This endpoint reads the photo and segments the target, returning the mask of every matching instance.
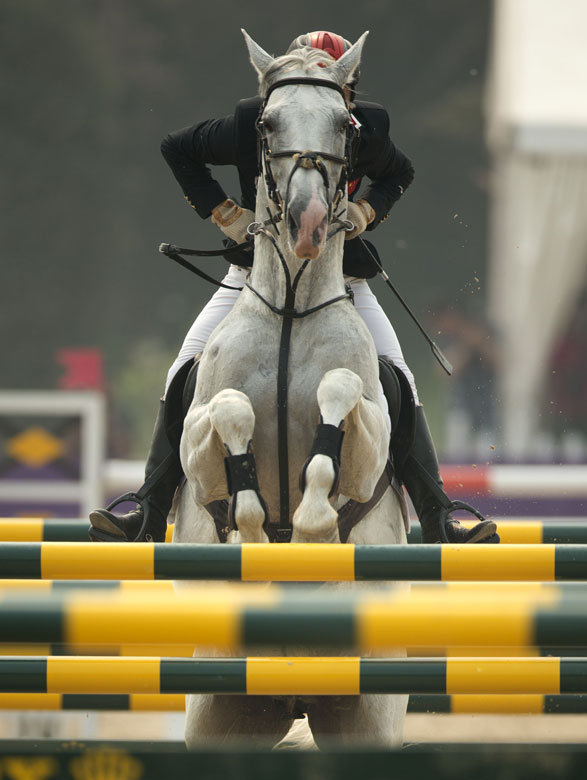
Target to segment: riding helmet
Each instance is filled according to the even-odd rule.
[[[349,41],[336,33],[325,31],[316,31],[304,34],[295,38],[288,48],[286,54],[294,50],[305,47],[320,49],[324,51],[336,60],[340,58],[352,45]],[[353,79],[348,85],[351,89],[355,88],[358,82],[360,73],[358,67],[353,74]]]

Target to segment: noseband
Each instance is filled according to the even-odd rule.
[[[333,200],[328,202],[328,220],[330,224],[335,218],[335,211],[344,195],[350,167],[357,149],[358,132],[353,123],[349,112],[349,120],[347,128],[344,157],[340,157],[327,152],[308,150],[290,150],[272,151],[269,147],[262,116],[268,100],[274,90],[283,86],[300,84],[323,87],[335,90],[346,100],[343,88],[330,80],[307,77],[293,77],[278,81],[268,88],[256,124],[258,136],[258,165],[265,178],[268,194],[278,209],[279,218],[283,218],[284,200],[277,186],[271,167],[271,160],[291,157],[294,161],[294,165],[288,177],[285,204],[287,202],[291,180],[296,171],[300,168],[317,170],[322,177],[327,193],[330,188],[328,173],[323,161],[326,160],[341,165],[341,172],[336,188]]]

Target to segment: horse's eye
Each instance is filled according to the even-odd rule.
[[[263,118],[261,125],[265,132],[269,133],[273,132],[275,128],[274,124],[271,120],[270,118]]]

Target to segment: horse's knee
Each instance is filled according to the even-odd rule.
[[[325,373],[318,387],[317,398],[323,421],[336,425],[348,415],[360,401],[363,391],[363,381],[357,374],[347,368],[337,368]]]
[[[248,397],[243,393],[234,389],[224,389],[215,395],[211,400],[208,405],[210,420],[213,426],[219,431],[228,428],[241,427],[250,428],[254,427],[255,417],[252,405]]]
[[[247,452],[253,436],[255,417],[251,403],[246,395],[234,389],[225,389],[216,394],[207,404],[193,405],[186,417],[180,449],[181,461],[187,478],[195,491],[194,495],[198,503],[205,504],[225,497],[227,486],[224,462],[227,455],[239,455]]]
[[[225,389],[216,394],[208,405],[208,412],[211,425],[217,432],[223,444],[228,446],[231,451],[245,451],[249,442],[252,438],[255,424],[255,416],[251,402],[245,394],[237,390],[231,389]]]

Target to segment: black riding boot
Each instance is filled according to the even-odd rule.
[[[180,462],[168,440],[164,423],[164,402],[161,400],[145,468],[145,483],[138,493],[146,509],[146,517],[143,507],[138,503],[136,509],[123,515],[117,515],[105,509],[94,510],[90,515],[91,528],[89,534],[92,541],[111,542],[164,542],[167,528],[167,516],[171,507],[174,494],[183,474]]]
[[[408,456],[403,473],[403,481],[419,518],[422,530],[422,544],[442,543],[441,520],[443,508],[412,460]],[[416,411],[415,435],[412,450],[413,456],[424,468],[442,490],[443,484],[439,471],[439,466],[435,449],[429,429],[423,407],[417,406]],[[446,532],[449,542],[458,544],[469,543],[499,543],[499,537],[496,532],[496,525],[493,521],[483,520],[469,530],[461,525],[458,520],[449,517],[446,526]]]

